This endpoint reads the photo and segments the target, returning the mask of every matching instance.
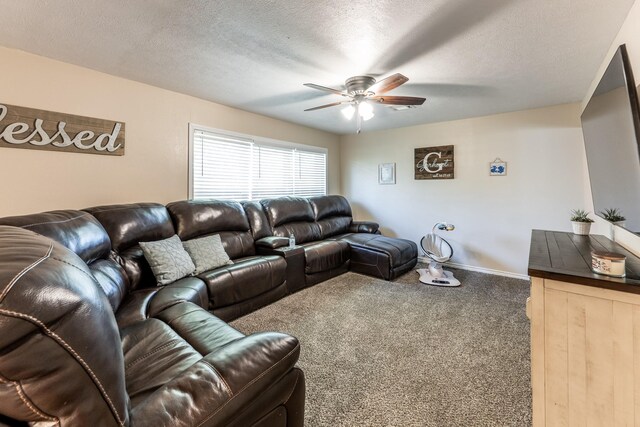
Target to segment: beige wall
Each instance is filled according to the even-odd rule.
[[[449,220],[459,228],[447,236],[456,251],[454,261],[471,266],[524,274],[526,269],[530,229],[535,228],[569,230],[568,211],[582,206],[593,211],[579,119],[582,106],[575,104],[340,137],[332,134],[258,115],[19,51],[0,47],[0,62],[4,65],[0,82],[0,103],[5,103],[127,122],[126,156],[118,157],[0,148],[0,216],[66,208],[81,208],[98,204],[149,201],[167,202],[187,197],[188,122],[269,138],[325,147],[329,150],[329,193],[343,193],[351,200],[358,219],[374,219],[384,226],[387,233],[417,240],[438,220]],[[414,181],[413,176],[413,147],[452,144],[456,146],[456,179],[451,181]],[[589,92],[593,90],[618,45],[626,42],[636,77],[640,70],[640,2],[636,2],[607,54]],[[377,185],[377,164],[390,161],[397,163],[397,185]],[[489,177],[486,170],[488,163],[498,156],[510,164],[507,177]],[[640,252],[640,238],[617,229],[617,239]],[[608,225],[598,220],[595,232],[608,233]]]
[[[201,125],[285,141],[324,147],[328,149],[329,193],[340,193],[339,136],[209,102],[199,99],[19,51],[0,47],[2,70],[0,77],[0,103],[121,121],[126,122],[126,153],[123,157],[0,148],[0,216],[29,213],[52,209],[79,208],[102,204],[147,201],[165,202],[187,198],[188,122]]]
[[[454,245],[454,261],[470,266],[524,274],[527,266],[530,232],[532,228],[570,230],[568,215],[570,209],[583,208],[594,212],[580,122],[580,115],[618,46],[626,43],[636,80],[640,84],[640,2],[636,1],[606,55],[581,105],[575,104],[441,123],[342,137],[341,153],[343,193],[354,202],[357,217],[376,219],[388,228],[386,232],[417,240],[428,231],[436,220],[452,221],[459,228],[445,237]],[[454,144],[456,152],[456,179],[449,182],[414,181],[413,176],[413,147]],[[591,232],[608,235],[640,255],[640,237],[618,227],[613,228],[598,216]],[[397,162],[397,185],[383,186],[377,184],[377,163]],[[508,177],[489,178],[484,168],[497,155],[508,162]]]
[[[636,1],[632,7],[619,32],[616,36],[604,58],[599,70],[592,83],[582,103],[581,110],[583,110],[600,80],[617,49],[620,44],[626,44],[629,57],[636,81],[636,85],[640,83],[640,2]],[[598,216],[591,233],[606,234],[637,254],[640,255],[640,237],[619,227],[614,227]],[[589,192],[589,209],[593,212],[593,203]],[[589,181],[587,176],[585,185],[588,187]],[[586,157],[585,159],[585,169],[586,167]]]
[[[454,261],[468,266],[526,275],[531,229],[570,230],[569,213],[571,209],[585,207],[586,201],[584,147],[580,125],[578,103],[539,109],[354,135],[344,136],[341,143],[342,191],[352,203],[357,219],[374,219],[382,225],[385,233],[418,241],[438,221],[446,220],[455,224],[457,228],[444,236],[454,247]],[[455,180],[414,180],[414,148],[450,144],[455,145]],[[378,185],[377,180],[378,163],[396,162],[397,185]],[[487,167],[497,156],[508,163],[508,175],[503,177],[490,177]]]

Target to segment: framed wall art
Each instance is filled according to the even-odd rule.
[[[66,152],[120,156],[124,155],[125,145],[125,123],[121,122],[62,113],[4,104],[0,104],[0,147],[44,150]]]
[[[507,173],[507,162],[505,162],[499,158],[497,158],[492,162],[490,163],[489,172],[490,176],[505,176]]]
[[[454,145],[447,145],[445,146],[436,146],[432,147],[416,148],[414,152],[414,162],[415,180],[454,179]]]
[[[378,184],[396,184],[395,163],[382,163],[378,165]]]

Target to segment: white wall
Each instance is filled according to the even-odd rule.
[[[126,154],[120,157],[7,148],[0,148],[0,216],[38,212],[52,209],[81,208],[102,204],[148,201],[165,202],[187,198],[188,122],[201,125],[280,140],[328,148],[329,192],[340,193],[339,136],[247,112],[76,66],[15,50],[0,47],[0,103],[126,122]]]
[[[581,105],[581,111],[585,108],[588,101],[595,90],[611,59],[615,53],[619,45],[626,44],[629,57],[636,81],[636,85],[640,83],[640,2],[636,1],[632,7],[626,19],[611,45],[609,50],[604,57],[601,66],[590,87]],[[600,217],[596,217],[596,222],[592,230],[592,233],[604,234],[612,238],[638,255],[640,255],[640,237],[630,232],[619,227],[613,227],[607,222]],[[589,210],[593,211],[593,203],[589,193]],[[589,186],[588,175],[586,181],[586,185]],[[584,167],[586,168],[586,159]]]
[[[578,103],[546,108],[354,135],[343,136],[341,140],[342,187],[344,195],[352,202],[356,219],[373,219],[379,222],[386,234],[404,237],[417,241],[428,232],[436,221],[444,220],[454,223],[457,228],[444,236],[454,247],[454,261],[466,265],[526,275],[531,229],[570,230],[569,210],[587,206],[586,166]],[[455,145],[455,180],[414,180],[414,148],[450,144]],[[377,180],[377,166],[384,162],[396,162],[397,185],[378,185]],[[508,162],[508,175],[504,177],[490,177],[487,165],[497,157]]]

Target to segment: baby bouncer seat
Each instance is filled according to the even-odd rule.
[[[453,250],[450,244],[444,239],[436,233],[436,230],[451,231],[455,229],[455,225],[444,222],[439,222],[434,225],[431,233],[424,236],[421,240],[420,244],[424,253],[430,260],[428,268],[415,270],[420,274],[419,281],[422,283],[437,286],[453,287],[460,286],[460,281],[453,277],[453,272],[443,270],[442,264],[450,260],[453,254]]]

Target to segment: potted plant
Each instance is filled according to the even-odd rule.
[[[589,213],[581,209],[571,210],[571,221],[574,234],[581,235],[588,235],[590,231],[591,224],[595,221],[588,217]]]
[[[624,226],[624,221],[625,223],[626,218],[622,215],[620,210],[616,208],[612,208],[604,210],[600,213],[603,217],[605,219],[615,225]]]

